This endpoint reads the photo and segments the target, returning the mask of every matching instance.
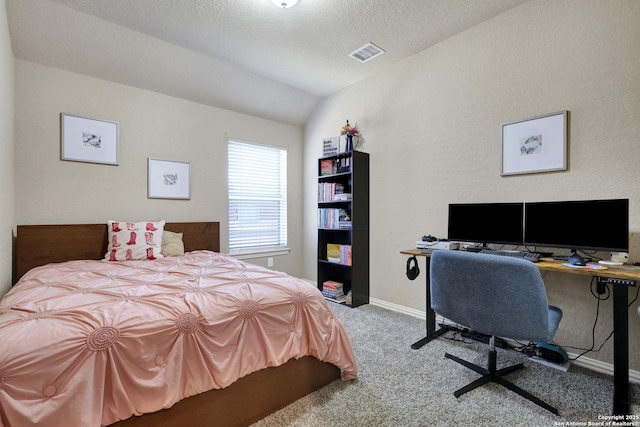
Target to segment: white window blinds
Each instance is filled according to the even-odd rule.
[[[229,224],[229,252],[287,246],[287,154],[286,149],[228,140],[228,170]]]

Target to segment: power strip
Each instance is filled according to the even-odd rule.
[[[599,283],[604,283],[616,285],[623,285],[635,287],[636,285],[636,281],[634,280],[628,279],[624,279],[608,277],[599,277],[598,280]]]

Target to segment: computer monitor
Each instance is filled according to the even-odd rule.
[[[488,243],[522,245],[523,241],[523,203],[464,203],[462,204],[449,204],[448,227],[448,239],[452,241],[478,243],[485,245]]]
[[[610,199],[606,200],[565,201],[525,203],[524,245],[530,246],[566,248],[571,250],[570,262],[577,250],[608,251],[613,252],[628,252],[629,240],[629,227],[628,223],[629,209],[629,199]],[[580,263],[579,256],[574,263]]]

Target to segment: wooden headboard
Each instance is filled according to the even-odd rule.
[[[98,260],[104,258],[107,248],[108,237],[106,224],[70,224],[66,225],[17,225],[14,283],[32,268],[50,263],[84,259],[91,259]],[[220,243],[219,222],[185,222],[181,223],[166,223],[164,230],[183,233],[184,251],[203,250],[220,251]]]

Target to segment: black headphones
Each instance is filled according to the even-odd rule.
[[[415,255],[414,255],[407,260],[406,267],[406,273],[407,277],[411,280],[414,280],[419,276],[420,272],[417,259]]]

